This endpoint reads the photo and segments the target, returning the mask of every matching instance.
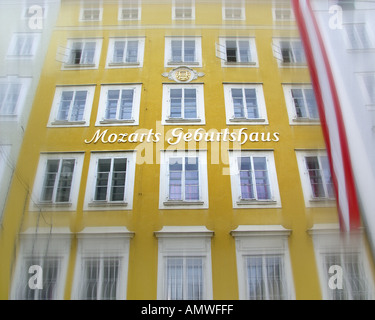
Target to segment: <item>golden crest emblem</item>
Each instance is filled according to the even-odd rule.
[[[190,79],[191,75],[190,71],[186,69],[181,69],[176,71],[176,79],[180,81],[186,81]]]

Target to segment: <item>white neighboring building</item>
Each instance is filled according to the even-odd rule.
[[[60,0],[3,0],[0,4],[0,27],[2,31],[0,43],[0,225],[3,225],[3,213],[12,177],[16,176],[21,179],[14,171],[33,102],[45,56],[49,43],[51,34],[60,8]]]

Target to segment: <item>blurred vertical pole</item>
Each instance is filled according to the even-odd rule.
[[[354,177],[352,167],[347,137],[347,129],[344,123],[340,101],[335,82],[326,50],[312,7],[310,0],[291,0],[301,37],[304,47],[312,81],[317,100],[323,134],[325,139],[327,151],[330,161],[331,170],[336,193],[338,211],[341,230],[345,232],[357,230],[360,225],[360,213]]]

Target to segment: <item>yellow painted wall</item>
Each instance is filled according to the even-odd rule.
[[[196,1],[196,21],[182,23],[172,22],[170,4],[166,1],[158,5],[151,1],[143,1],[141,22],[117,22],[117,5],[105,3],[102,22],[88,24],[96,27],[77,28],[86,24],[78,22],[79,6],[69,1],[62,1],[60,16],[49,47],[42,75],[27,129],[15,177],[9,195],[0,242],[1,257],[0,288],[0,298],[7,299],[12,271],[14,267],[17,234],[38,221],[40,225],[69,226],[74,234],[89,226],[125,226],[136,234],[130,243],[127,299],[156,299],[158,242],[153,233],[166,225],[203,225],[215,232],[212,241],[212,278],[214,299],[238,299],[238,292],[235,241],[229,233],[239,225],[250,224],[280,224],[292,231],[289,241],[296,299],[320,299],[321,295],[312,241],[306,230],[318,222],[337,222],[336,208],[305,208],[295,153],[295,149],[325,148],[320,126],[290,126],[281,83],[310,82],[307,68],[291,69],[280,69],[272,53],[271,44],[273,36],[299,35],[294,28],[280,29],[274,26],[270,3],[246,4],[247,19],[234,27],[230,22],[223,23],[221,16],[221,6],[214,3]],[[201,35],[202,41],[203,67],[193,69],[206,74],[193,82],[204,82],[204,92],[206,125],[198,125],[206,130],[226,128],[225,116],[223,82],[263,83],[269,126],[248,126],[248,131],[280,132],[280,142],[248,142],[241,147],[247,149],[273,149],[282,204],[282,208],[272,209],[233,209],[230,186],[230,176],[222,174],[226,163],[211,164],[212,143],[201,146],[208,149],[208,175],[209,209],[199,210],[159,210],[159,178],[160,166],[156,161],[160,150],[168,147],[167,143],[152,143],[154,164],[140,164],[136,165],[133,210],[104,212],[100,211],[82,211],[91,151],[133,149],[137,144],[85,144],[84,139],[90,139],[99,127],[95,127],[101,83],[142,83],[142,87],[139,126],[109,127],[111,133],[130,133],[143,128],[166,133],[175,126],[161,127],[162,83],[172,82],[161,75],[172,68],[164,68],[164,35]],[[32,189],[40,152],[80,151],[85,153],[78,200],[77,212],[42,212],[42,219],[38,212],[28,212],[29,202],[28,193]],[[89,127],[65,128],[46,128],[56,85],[96,84],[96,87]],[[99,68],[95,70],[61,70],[61,63],[55,59],[58,46],[65,46],[68,37],[102,37],[103,41]],[[215,43],[221,35],[255,35],[259,64],[259,68],[222,68],[220,60],[215,55]],[[116,69],[104,69],[109,36],[145,36],[144,68]],[[73,237],[64,299],[70,299],[74,271],[77,242]],[[184,126],[185,133],[197,126]],[[241,127],[246,126],[229,126],[230,130]],[[226,148],[234,148],[231,142]],[[127,26],[122,29],[116,25]]]

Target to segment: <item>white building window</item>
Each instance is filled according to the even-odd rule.
[[[87,182],[84,210],[128,210],[132,209],[134,184],[136,154],[133,152],[118,152],[114,153],[92,153],[90,162],[88,184]]]
[[[101,21],[102,19],[103,12],[103,8],[92,8],[84,7],[86,8],[81,8],[80,13],[80,21]]]
[[[28,231],[20,235],[20,248],[11,290],[10,298],[14,300],[59,300],[63,299],[68,260],[70,247],[70,240],[71,236],[68,230],[55,228],[51,232],[50,228],[39,228],[36,230]],[[39,279],[41,286],[39,289],[30,287],[29,282],[32,275],[41,276],[32,283],[37,284]]]
[[[319,123],[319,115],[314,93],[313,88],[309,85],[304,85],[295,84],[291,85],[283,85],[284,94],[286,102],[290,124],[308,124]]]
[[[25,101],[26,97],[30,82],[31,82],[29,78],[16,77],[11,76],[6,78],[0,78],[0,118],[3,120],[14,120],[14,118],[20,115],[26,100]]]
[[[139,116],[141,92],[141,84],[137,85],[106,85],[101,87],[101,93],[99,103],[98,114],[96,122],[96,125],[113,125],[139,125]]]
[[[233,208],[245,208],[256,207],[260,208],[265,207],[280,207],[281,205],[274,158],[272,151],[245,151],[235,150],[229,152],[232,195]]]
[[[219,44],[216,48],[216,54],[222,61],[222,67],[258,67],[258,61],[255,40],[255,38],[246,38],[226,37],[219,39]]]
[[[369,37],[369,32],[365,23],[357,23],[355,24],[344,24],[348,45],[350,49],[369,49],[374,48],[374,44],[370,36]]]
[[[203,88],[203,84],[164,84],[163,87],[162,125],[189,124],[205,124],[204,97]]]
[[[306,59],[302,43],[300,39],[290,39],[286,38],[284,39],[275,39],[273,42],[273,52],[280,66],[306,66]]]
[[[48,123],[48,126],[88,126],[89,124],[91,110],[93,101],[95,86],[64,86],[56,88],[54,98]]]
[[[12,37],[7,56],[9,58],[32,58],[35,56],[38,46],[40,39],[41,33],[15,33]]]
[[[145,42],[144,38],[110,38],[109,43],[109,47],[106,64],[107,68],[120,68],[139,67],[143,67],[144,49]]]
[[[362,90],[366,108],[370,110],[375,110],[375,73],[373,72],[370,72],[366,73],[361,73],[359,74],[360,86]]]
[[[69,39],[67,44],[67,48],[64,62],[63,69],[67,69],[86,68],[93,69],[98,68],[101,51],[102,43],[102,39]]]
[[[335,204],[335,192],[328,158],[325,151],[297,151],[296,153],[301,179],[304,196],[305,200],[305,204],[307,207],[333,205]]]
[[[212,299],[211,245],[211,239],[213,232],[201,226],[189,227],[178,227],[170,226],[154,233],[158,239],[158,283],[157,298],[160,300],[205,300]]]
[[[374,289],[372,275],[362,233],[347,235],[343,237],[338,225],[327,224],[325,225],[315,225],[308,231],[313,239],[316,261],[320,279],[322,294],[324,300],[374,300]]]
[[[202,65],[201,37],[165,37],[165,67],[173,65],[179,65],[201,67]]]
[[[288,245],[288,237],[291,231],[284,228],[278,225],[253,225],[249,226],[241,225],[236,229],[230,232],[235,239],[236,243],[236,253],[238,273],[239,297],[242,300],[285,300],[294,299],[293,281],[289,254]]]
[[[222,9],[222,16],[223,20],[245,20],[245,4],[243,0],[223,0]]]
[[[66,153],[62,154],[41,154],[33,189],[33,199],[35,200],[30,203],[30,210],[38,210],[41,208],[47,208],[52,211],[63,210],[75,210],[77,203],[79,185],[83,161],[83,154],[77,153]]]
[[[118,15],[118,20],[123,21],[134,21],[141,20],[141,1],[139,0],[132,0],[128,1],[121,1],[120,3]]]
[[[127,280],[129,253],[129,241],[133,237],[133,233],[128,231],[125,227],[107,227],[105,228],[87,227],[77,235],[78,243],[77,259],[72,296],[73,299],[84,300],[122,300],[126,299]]]
[[[195,18],[195,1],[193,0],[173,0],[172,9],[172,19],[175,20],[194,20]]]
[[[236,84],[224,84],[224,95],[225,99],[226,121],[227,124],[241,124],[239,125],[247,124],[266,124],[268,123],[265,103],[262,85],[258,84],[248,84],[244,85]]]
[[[207,169],[207,155],[205,151],[161,151],[160,193],[159,209],[193,209],[208,208],[208,192]]]

